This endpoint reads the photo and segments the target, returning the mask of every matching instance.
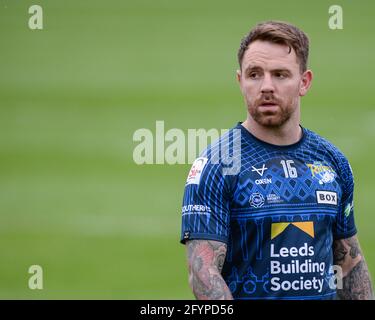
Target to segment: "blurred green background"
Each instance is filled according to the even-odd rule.
[[[315,76],[312,90],[302,101],[302,124],[334,142],[348,157],[354,170],[356,183],[355,208],[360,241],[373,276],[375,272],[375,241],[373,203],[375,172],[375,105],[373,76],[375,72],[375,1],[333,1],[218,1],[180,0],[170,1],[90,0],[28,1],[0,0],[0,298],[33,299],[45,298],[162,299],[188,299],[193,297],[189,289],[184,247],[179,244],[181,206],[184,184],[190,165],[136,165],[133,161],[133,133],[140,128],[147,128],[155,132],[155,120],[165,120],[165,129],[180,128],[187,132],[188,128],[229,128],[246,117],[245,108],[235,78],[236,56],[240,40],[255,23],[270,19],[285,20],[300,26],[311,38],[310,64]],[[44,290],[28,289],[28,267],[34,264],[42,266],[44,273]],[[341,5],[344,13],[344,30],[328,29],[328,8],[333,4]],[[43,7],[44,30],[28,29],[29,8],[34,3]]]

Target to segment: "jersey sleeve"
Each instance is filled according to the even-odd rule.
[[[354,236],[357,232],[354,217],[354,182],[352,170],[349,163],[346,158],[343,158],[340,164],[341,176],[343,182],[342,189],[342,194],[339,206],[339,211],[337,216],[335,225],[333,231],[333,236],[335,240],[348,238]]]
[[[228,239],[229,219],[229,203],[228,190],[225,175],[222,174],[221,166],[218,164],[212,164],[208,158],[202,157],[196,159],[192,166],[187,179],[184,192],[182,208],[182,216],[181,235],[180,242],[184,244],[187,240],[194,239],[203,239],[220,241],[226,243]]]

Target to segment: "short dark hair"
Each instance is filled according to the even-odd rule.
[[[285,22],[279,21],[265,21],[267,22],[262,22],[256,25],[241,41],[240,47],[238,51],[238,61],[241,69],[243,57],[250,43],[251,43],[257,40],[268,41],[273,43],[286,45],[291,49],[292,47],[295,51],[300,65],[300,69],[301,73],[307,70],[307,65],[309,50],[309,40],[306,34],[295,26]]]

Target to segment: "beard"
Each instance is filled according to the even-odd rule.
[[[256,123],[262,126],[272,128],[282,127],[286,123],[287,123],[296,109],[297,105],[297,99],[293,97],[284,101],[275,97],[269,94],[261,97],[252,102],[247,99],[247,104],[249,113]],[[264,104],[268,104],[275,105],[269,108],[262,106]]]

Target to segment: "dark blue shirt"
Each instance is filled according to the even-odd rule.
[[[334,276],[332,245],[335,239],[347,238],[357,234],[353,214],[353,180],[352,171],[346,158],[335,146],[312,131],[302,128],[303,136],[299,142],[288,146],[276,146],[259,140],[239,123],[220,138],[217,142],[206,149],[194,163],[187,179],[183,201],[182,216],[181,243],[194,238],[220,241],[227,244],[227,253],[222,274],[235,299],[333,299],[336,294]]]

